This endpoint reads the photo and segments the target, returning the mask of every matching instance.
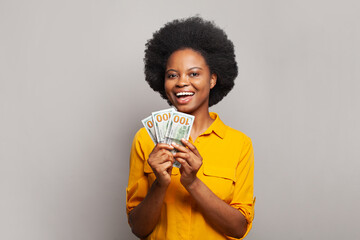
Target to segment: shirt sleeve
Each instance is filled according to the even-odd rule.
[[[254,171],[254,154],[251,139],[247,137],[245,137],[244,145],[241,152],[240,159],[236,172],[236,179],[233,199],[230,204],[233,207],[237,209],[244,215],[246,219],[248,224],[246,233],[243,238],[247,235],[250,230],[252,226],[252,222],[254,217],[254,212],[255,198],[253,198],[253,193]],[[234,237],[229,239],[235,239]]]
[[[144,173],[144,169],[145,155],[143,151],[141,145],[141,128],[136,134],[133,141],[130,154],[130,164],[128,185],[126,189],[126,210],[128,215],[131,210],[137,206],[145,197],[148,191],[149,186],[147,178]]]

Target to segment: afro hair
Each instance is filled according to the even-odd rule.
[[[234,86],[234,81],[238,73],[237,63],[236,63],[233,43],[229,40],[225,32],[212,22],[204,20],[199,16],[182,19],[178,19],[168,23],[158,31],[153,34],[153,38],[146,43],[145,55],[144,59],[145,67],[145,79],[153,90],[159,92],[161,96],[171,104],[167,98],[164,86],[166,65],[168,59],[172,53],[178,50],[188,48],[192,49],[200,53],[204,58],[210,70],[211,74],[217,74],[217,81],[215,87],[210,91],[209,102],[209,107],[216,104],[226,96]]]

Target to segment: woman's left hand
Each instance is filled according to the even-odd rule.
[[[184,139],[181,140],[185,147],[174,143],[172,145],[177,151],[179,151],[174,154],[175,161],[176,160],[181,164],[180,173],[181,171],[181,176],[180,181],[185,188],[189,187],[197,178],[197,173],[200,168],[202,164],[202,158],[195,146],[188,141]]]

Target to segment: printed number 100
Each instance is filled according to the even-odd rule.
[[[157,115],[156,118],[157,122],[162,122],[163,120],[166,121],[170,118],[170,113],[165,113],[161,115]]]
[[[189,125],[189,118],[182,117],[176,116],[174,118],[174,122],[176,123],[180,122],[180,124],[185,125]]]

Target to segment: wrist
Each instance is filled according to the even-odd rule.
[[[166,191],[166,190],[168,187],[170,183],[171,182],[167,183],[162,183],[157,180],[159,179],[155,179],[154,183],[153,184],[156,189]]]
[[[190,192],[198,187],[199,183],[200,183],[200,179],[196,177],[193,181],[185,186],[184,186],[187,191]]]

